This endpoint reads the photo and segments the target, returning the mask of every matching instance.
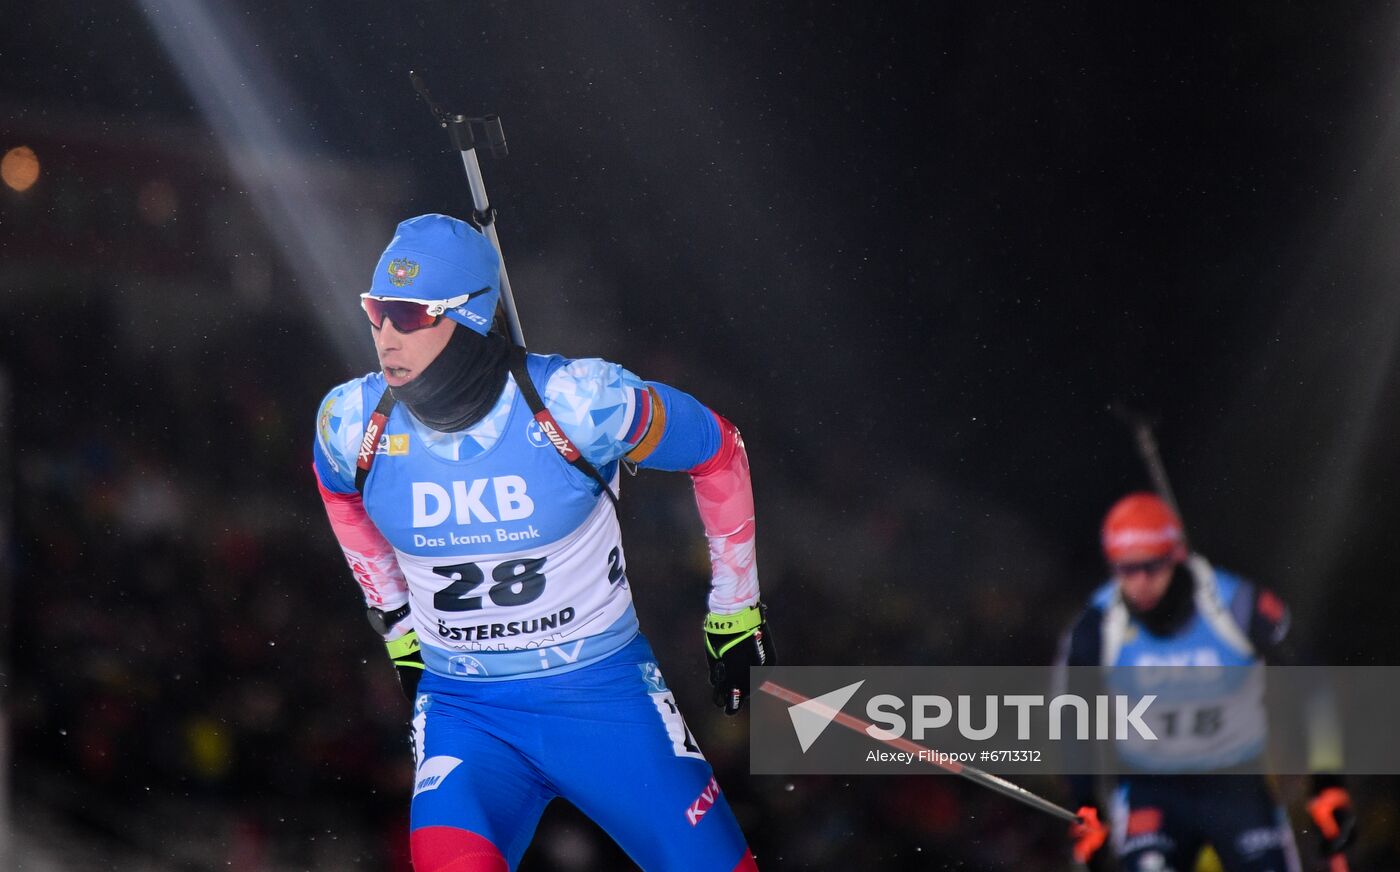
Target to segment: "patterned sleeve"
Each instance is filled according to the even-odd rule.
[[[318,477],[325,488],[334,493],[355,493],[355,460],[358,444],[362,437],[364,425],[362,379],[355,379],[333,388],[322,401],[317,417],[315,442],[313,452],[314,464]]]
[[[568,361],[550,375],[543,391],[546,406],[586,459],[596,467],[618,460],[643,437],[650,421],[651,401],[646,385],[640,378],[619,365],[595,358]]]
[[[366,513],[360,493],[355,488],[356,459],[364,428],[363,401],[365,379],[360,378],[338,386],[323,399],[317,418],[313,466],[329,522],[354,577],[361,588],[367,606],[389,610],[395,609],[408,601],[407,583],[391,546]],[[411,628],[410,622],[399,622],[385,638],[390,641],[403,635]]]

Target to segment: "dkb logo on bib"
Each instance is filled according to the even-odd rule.
[[[435,482],[413,482],[412,487],[413,528],[435,527],[455,515],[455,522],[460,525],[472,524],[473,520],[489,523],[520,520],[530,517],[534,511],[534,502],[526,493],[527,484],[521,476],[509,475],[485,479],[475,479],[470,482],[454,481],[450,483],[451,490]],[[490,485],[495,505],[494,515],[486,500],[488,484]]]

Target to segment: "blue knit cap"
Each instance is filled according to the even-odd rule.
[[[491,242],[469,223],[441,214],[426,214],[403,221],[378,261],[369,292],[372,296],[430,301],[450,299],[485,289],[490,290],[446,312],[446,316],[483,335],[490,330],[499,295],[500,258]]]

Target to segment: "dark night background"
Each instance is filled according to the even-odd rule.
[[[25,869],[400,869],[409,776],[401,700],[325,522],[308,467],[316,404],[329,387],[374,365],[356,298],[396,221],[426,211],[463,214],[471,204],[458,160],[409,87],[408,69],[424,71],[437,99],[464,112],[502,114],[512,155],[482,164],[531,348],[608,359],[690,391],[744,429],[758,497],[760,574],[785,663],[1041,663],[1100,577],[1097,521],[1117,495],[1150,485],[1112,402],[1150,411],[1195,546],[1214,560],[1278,589],[1322,662],[1396,663],[1397,406],[1394,345],[1400,332],[1399,6],[1393,3],[1065,4],[326,3],[62,2],[8,4],[0,37],[0,151],[32,147],[42,170],[28,191],[0,188],[0,373],[9,387],[0,438],[8,507],[6,702],[12,851]],[[1069,868],[1060,825],[949,779],[749,778],[744,720],[723,720],[707,704],[699,630],[705,586],[703,541],[684,477],[648,474],[628,483],[623,515],[640,616],[764,868]],[[626,869],[600,835],[558,803],[545,817],[527,869]],[[1365,830],[1354,868],[1400,869],[1394,779],[1355,781]]]

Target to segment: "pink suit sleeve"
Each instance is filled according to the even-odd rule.
[[[688,471],[692,479],[698,508],[708,540],[712,572],[712,586],[709,596],[709,610],[721,614],[732,614],[759,602],[759,592],[756,559],[755,512],[749,465],[741,434],[733,424],[716,414],[721,434],[720,446],[713,457]]]
[[[408,601],[407,582],[398,564],[392,547],[368,516],[359,493],[339,493],[328,490],[317,475],[317,484],[332,528],[354,577],[360,586],[367,605],[387,611],[398,608]],[[398,633],[391,633],[391,637],[401,635],[411,627],[410,622],[404,621],[395,626]]]

